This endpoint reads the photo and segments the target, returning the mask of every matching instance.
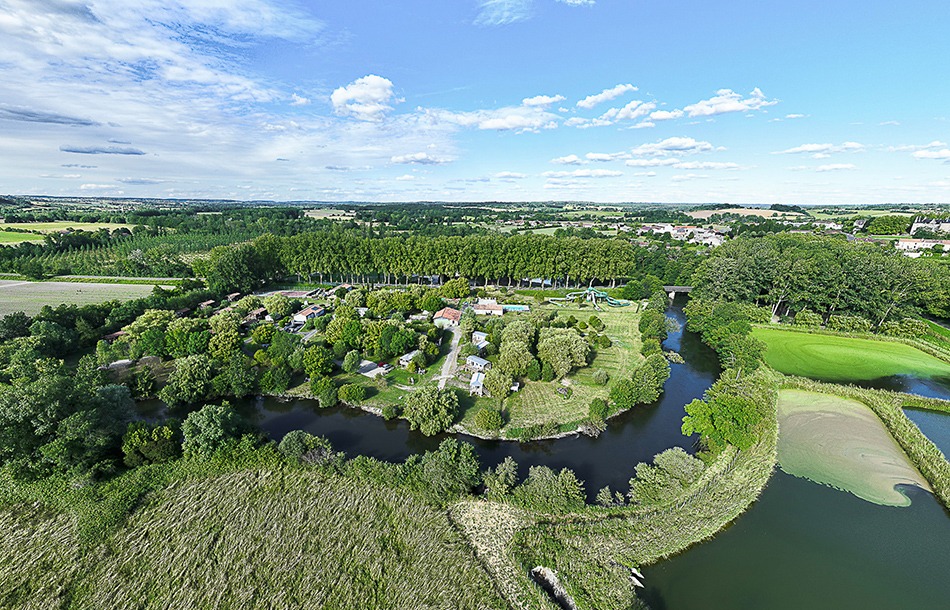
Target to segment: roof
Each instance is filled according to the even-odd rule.
[[[472,377],[470,381],[470,386],[475,387],[483,385],[485,374],[481,372],[476,372]]]
[[[467,357],[466,362],[470,364],[476,365],[480,367],[483,367],[491,363],[489,361],[483,358],[473,355]]]
[[[295,316],[307,316],[311,314],[322,314],[324,310],[322,306],[314,304],[315,305],[310,305],[295,314]]]
[[[472,333],[472,337],[473,341],[481,341],[486,339],[487,337],[487,333],[480,331],[473,331]]]
[[[204,301],[198,304],[199,307],[208,307],[214,305],[215,301],[212,299],[210,300]]]
[[[103,336],[102,339],[108,341],[114,340],[127,334],[127,331],[120,331],[122,330],[116,332],[110,333]]]
[[[433,319],[437,319],[441,318],[453,321],[459,321],[461,317],[461,311],[450,307],[446,307],[436,312]]]
[[[400,357],[400,361],[408,361],[412,360],[415,355],[421,352],[417,349],[407,353]]]
[[[483,304],[479,303],[474,305],[473,308],[476,311],[487,311],[491,312],[496,311],[503,311],[504,310],[502,305],[494,304]]]

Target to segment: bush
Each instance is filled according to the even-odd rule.
[[[422,388],[408,395],[403,415],[409,420],[411,429],[419,429],[423,434],[430,436],[448,429],[455,419],[458,408],[458,399],[454,391],[441,389],[436,386],[429,385]]]
[[[237,442],[238,437],[247,429],[244,419],[225,401],[219,405],[207,405],[199,410],[188,415],[181,426],[184,439],[183,446],[184,454],[195,454],[207,456],[231,443]]]
[[[528,379],[532,381],[537,381],[541,378],[542,374],[542,370],[541,363],[537,359],[533,359],[527,368],[525,373]],[[552,380],[553,378],[553,369],[552,371]]]
[[[339,400],[351,405],[356,405],[361,403],[366,398],[366,391],[363,386],[356,384],[345,384],[339,388],[337,393]]]
[[[660,342],[654,338],[647,338],[643,340],[641,348],[641,354],[647,357],[656,354],[662,353],[662,348]]]
[[[821,326],[823,321],[822,316],[806,309],[797,313],[794,319],[794,325],[810,328],[817,328]]]
[[[579,321],[577,324],[577,328],[582,331],[586,330],[588,328],[588,324],[587,323],[583,321]]]
[[[518,472],[518,465],[511,456],[507,456],[502,462],[492,469],[488,469],[483,476],[486,496],[491,500],[498,501],[502,500],[508,496],[517,484]]]
[[[601,369],[593,371],[593,380],[596,384],[601,385],[606,385],[609,380],[609,376],[607,372]]]
[[[831,315],[828,321],[827,328],[838,332],[859,333],[865,333],[870,332],[871,326],[871,321],[859,316],[835,315]]]
[[[501,413],[494,408],[484,407],[475,414],[475,425],[480,429],[491,432],[496,432],[502,428],[504,422]]]
[[[609,348],[613,345],[611,339],[606,335],[601,335],[598,340],[599,347],[604,349]]]
[[[338,401],[338,397],[337,390],[333,381],[328,376],[314,377],[310,382],[311,394],[318,400],[320,408],[327,408],[335,406]]]
[[[130,467],[136,467],[142,465],[169,461],[181,454],[181,441],[177,428],[177,421],[170,420],[165,423],[152,425],[142,421],[130,423],[128,429],[123,438],[122,449],[125,456],[124,463]]]
[[[384,419],[388,421],[393,419],[399,416],[400,412],[400,406],[393,404],[386,404],[382,409],[382,415]]]
[[[585,496],[583,484],[570,469],[562,469],[558,474],[546,466],[531,466],[527,479],[515,489],[514,496],[519,503],[528,508],[549,512],[561,513],[575,511],[583,509],[585,502]]]
[[[342,367],[345,372],[350,373],[356,372],[359,367],[361,360],[361,356],[357,350],[353,350],[348,352],[344,358]]]
[[[592,315],[589,319],[589,325],[598,331],[598,332],[602,332],[605,328],[603,321],[598,317],[596,315]]]
[[[295,430],[286,434],[278,446],[278,451],[292,463],[313,464],[313,465],[322,464],[332,461],[343,456],[332,450],[332,446],[327,439],[313,435],[301,430]]]
[[[547,382],[553,381],[555,374],[554,370],[550,364],[546,362],[543,365],[541,372],[541,380]]]
[[[608,406],[606,401],[601,398],[594,398],[589,407],[589,416],[592,420],[599,421],[604,421],[608,416]]]

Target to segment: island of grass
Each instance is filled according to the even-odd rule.
[[[768,327],[759,327],[752,330],[752,335],[766,344],[765,360],[775,370],[787,374],[834,382],[865,381],[896,375],[911,375],[927,378],[950,377],[950,364],[909,345],[895,341],[866,339],[826,334],[815,334]]]

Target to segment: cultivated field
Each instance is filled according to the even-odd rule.
[[[62,304],[84,305],[113,300],[128,300],[148,296],[153,290],[152,285],[83,283],[63,282],[37,282],[10,280],[0,280],[0,317],[19,310],[31,316],[38,313],[44,305],[56,306]]]
[[[180,481],[147,499],[109,541],[81,547],[74,518],[44,511],[30,505],[0,509],[0,608],[263,608],[274,609],[309,608],[506,608],[490,579],[444,511],[437,510],[403,492],[315,472],[279,468],[238,472],[210,479]]]
[[[24,233],[0,230],[0,244],[4,245],[20,243],[28,241],[42,241],[43,237],[39,235],[28,233]]]
[[[356,215],[353,212],[345,210],[326,208],[320,208],[316,209],[308,210],[304,213],[308,217],[318,219],[324,219],[347,220],[352,218]]]
[[[745,216],[755,216],[764,218],[768,218],[786,216],[801,216],[801,214],[796,212],[785,212],[766,209],[752,208],[727,208],[729,209],[702,210],[686,212],[686,214],[694,218],[703,220],[707,219],[716,214],[735,214]]]
[[[111,230],[122,228],[131,228],[131,225],[116,223],[88,223],[65,221],[57,221],[53,222],[23,223],[4,223],[0,222],[0,230],[7,228],[14,228],[41,232],[45,233],[59,231],[67,229],[94,231],[104,228]]]
[[[903,343],[820,334],[812,334],[772,328],[754,328],[753,337],[765,342],[767,346],[765,357],[767,363],[779,372],[822,380],[843,382],[875,379],[895,375],[914,375],[924,377],[950,377],[950,364]]]

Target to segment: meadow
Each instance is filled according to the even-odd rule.
[[[894,375],[913,375],[927,378],[938,377],[950,377],[950,364],[908,345],[894,341],[866,339],[824,334],[813,334],[773,328],[754,328],[751,335],[767,344],[765,360],[773,368],[782,373],[821,380],[842,382],[871,380]]]
[[[34,234],[0,230],[0,245],[7,245],[25,242],[39,242],[43,241],[43,236]]]
[[[106,229],[113,230],[121,228],[127,228],[131,229],[131,225],[118,223],[79,222],[67,221],[55,221],[53,222],[21,223],[0,223],[0,230],[7,228],[14,228],[23,230],[36,231],[43,233],[55,232],[70,229],[76,230],[95,231],[102,229]]]
[[[148,497],[111,538],[94,544],[81,544],[74,516],[23,504],[0,509],[0,608],[6,608],[336,608],[507,608],[461,534],[454,529],[445,513],[399,491],[326,473],[279,466],[268,469],[245,470],[197,480],[181,480]]]
[[[19,310],[31,316],[38,313],[44,305],[56,306],[62,304],[88,305],[113,300],[129,300],[147,296],[152,293],[153,285],[129,284],[112,284],[65,282],[36,282],[13,280],[0,280],[0,317]]]

